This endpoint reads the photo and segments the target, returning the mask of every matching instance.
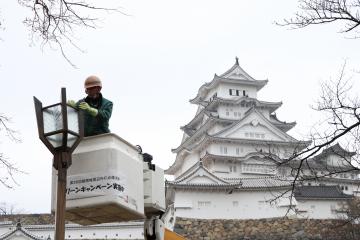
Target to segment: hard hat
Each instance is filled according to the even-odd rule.
[[[102,83],[100,79],[96,76],[90,76],[85,80],[84,85],[85,89],[97,86],[100,87],[102,87]]]

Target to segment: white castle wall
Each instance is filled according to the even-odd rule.
[[[78,240],[85,239],[144,239],[143,232],[143,222],[130,222],[128,223],[124,223],[108,224],[88,226],[83,226],[71,224],[66,225],[65,235],[65,239],[74,239]],[[51,239],[54,239],[54,234],[55,230],[54,225],[24,225],[23,227],[30,233],[42,239],[46,240],[50,236]],[[16,228],[10,225],[6,226],[4,225],[0,225],[0,235],[10,232]],[[10,239],[15,240],[30,239],[28,238],[24,238],[20,235],[16,236],[16,235]]]
[[[195,152],[191,154],[186,156],[183,161],[183,163],[181,172],[184,172],[185,171],[192,166],[197,162],[198,162],[199,158],[200,157],[198,152]]]
[[[176,190],[175,202],[176,216],[189,218],[212,219],[251,219],[264,218],[281,217],[285,215],[288,207],[283,206],[283,207],[272,205],[265,201],[272,199],[277,193],[273,192],[273,193],[262,191],[249,191],[233,192],[229,194],[224,191],[222,192],[217,191],[213,192],[197,191],[190,191]]]
[[[298,201],[297,209],[300,210],[299,217],[303,218],[318,219],[334,219],[345,218],[345,215],[343,213],[339,212],[344,206],[342,202],[342,201],[327,200],[321,199],[323,200],[312,200],[308,199],[305,201],[298,200],[297,203]]]
[[[246,95],[251,98],[257,98],[257,91],[255,87],[247,86],[239,86],[239,84],[222,83],[218,88],[217,96],[223,98],[231,98],[236,96],[230,96],[229,91],[229,89],[235,89],[240,91],[240,96],[243,96],[243,90],[245,90]]]

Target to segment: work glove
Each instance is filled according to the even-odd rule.
[[[67,103],[68,105],[74,108],[76,108],[76,102],[73,100],[68,100]]]
[[[90,115],[94,117],[97,116],[98,112],[99,111],[95,108],[90,107],[88,103],[84,102],[82,102],[79,104],[79,108],[89,113]]]

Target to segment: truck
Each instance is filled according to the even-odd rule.
[[[143,153],[140,145],[134,146],[124,139],[113,133],[108,133],[84,138],[72,154],[72,164],[68,169],[66,189],[66,203],[65,220],[83,225],[89,225],[113,222],[135,221],[144,220],[144,238],[148,240],[180,240],[184,238],[172,231],[174,223],[174,212],[167,208],[165,202],[165,191],[164,170],[152,163],[152,156],[147,153]],[[56,181],[57,177],[57,170],[53,168],[52,175],[52,192],[51,209],[55,212],[57,187]]]

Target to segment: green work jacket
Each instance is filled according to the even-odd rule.
[[[78,101],[76,105],[78,109],[78,107],[80,103],[85,101],[86,102],[92,107],[97,109],[98,110],[98,114],[94,117],[89,114],[85,111],[84,112],[84,135],[85,137],[90,136],[97,135],[110,132],[109,127],[109,120],[111,116],[112,112],[113,104],[112,102],[102,97],[101,93],[99,97],[99,98],[95,101],[87,97]]]

